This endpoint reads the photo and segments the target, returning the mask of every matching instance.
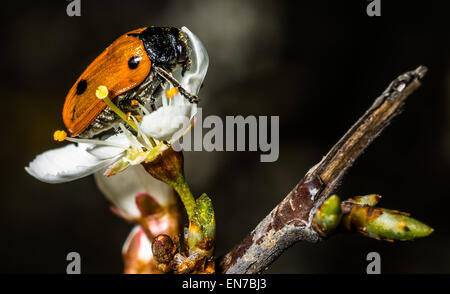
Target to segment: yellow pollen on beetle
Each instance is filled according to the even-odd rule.
[[[174,96],[179,93],[178,89],[174,88],[170,88],[172,89],[167,90],[166,93],[167,98],[171,99]]]
[[[97,88],[95,93],[97,98],[102,99],[106,98],[108,96],[109,92],[108,88],[106,86],[102,85]]]
[[[53,138],[55,141],[59,141],[60,142],[65,140],[67,136],[67,133],[63,130],[56,130],[53,134]]]
[[[131,100],[131,104],[130,102],[131,106],[138,106],[139,104],[140,103],[136,100],[135,99]]]

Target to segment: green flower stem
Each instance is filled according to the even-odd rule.
[[[154,177],[164,182],[172,187],[178,194],[186,210],[189,220],[189,229],[187,241],[190,252],[194,252],[203,256],[211,257],[214,251],[215,235],[215,219],[214,212],[211,200],[206,194],[201,195],[198,199],[194,198],[184,177],[183,170],[183,156],[181,152],[177,152],[170,148],[158,150],[157,153],[142,164],[146,170]]]
[[[169,182],[169,183],[175,190],[179,195],[186,210],[189,220],[191,220],[194,214],[194,212],[196,204],[195,199],[190,190],[188,185],[185,180],[184,176],[181,174],[179,174],[175,182]]]
[[[182,202],[184,205],[190,221],[194,212],[195,204],[195,200],[183,175],[183,156],[182,152],[176,152],[169,146],[162,144],[160,146],[155,148],[155,153],[147,157],[146,161],[142,163],[147,172],[151,174],[155,178],[173,187],[180,197]]]

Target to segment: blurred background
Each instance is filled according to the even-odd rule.
[[[350,235],[337,235],[319,244],[297,243],[270,267],[269,273],[365,273],[367,252],[375,251],[381,254],[382,273],[450,273],[450,229],[448,224],[450,157],[450,55],[448,11],[438,3],[382,0],[382,16],[369,18],[366,14],[367,1],[319,1],[294,5],[294,1],[168,1],[81,1],[81,17],[68,17],[66,12],[67,1],[12,1],[2,3],[1,18],[3,30],[2,39],[1,113],[2,117],[0,223],[0,273],[65,273],[67,252],[74,251],[81,253],[82,273],[118,273],[122,271],[121,247],[132,226],[111,213],[107,202],[99,192],[91,176],[70,183],[53,185],[42,183],[25,173],[24,168],[38,153],[61,145],[51,139],[54,130],[63,128],[61,113],[65,95],[86,66],[117,37],[132,29],[148,25],[188,27],[203,41],[210,55],[210,68],[201,92],[203,115],[218,115],[223,118],[228,115],[275,115],[280,117],[280,155],[277,162],[261,164],[258,152],[185,152],[186,175],[195,195],[205,192],[212,197],[217,217],[217,256],[222,255],[244,237],[295,185],[310,167],[317,163],[395,77],[422,64],[430,68],[422,86],[408,101],[405,111],[365,152],[346,176],[337,193],[343,197],[378,193],[384,196],[380,206],[408,212],[436,229],[430,237],[412,242],[387,243]]]

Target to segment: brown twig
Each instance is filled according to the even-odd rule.
[[[298,241],[318,242],[321,238],[312,225],[312,219],[318,208],[323,202],[338,186],[343,176],[357,158],[384,129],[401,110],[406,98],[420,86],[420,81],[427,72],[427,67],[421,66],[415,70],[405,73],[394,80],[382,94],[365,113],[333,147],[323,159],[311,169],[282,202],[277,205],[257,226],[244,240],[218,261],[218,272],[230,274],[253,273],[259,273],[263,271],[288,248]]]

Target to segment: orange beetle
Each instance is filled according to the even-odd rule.
[[[168,81],[176,88],[192,103],[198,102],[198,98],[184,90],[178,82],[172,77],[171,73],[177,65],[183,66],[183,72],[189,68],[190,61],[188,57],[189,49],[186,37],[182,31],[176,28],[168,27],[149,27],[134,30],[123,35],[116,40],[99,55],[86,69],[77,80],[68,93],[66,97],[63,109],[63,121],[72,136],[91,137],[112,127],[119,118],[110,109],[106,107],[106,103],[96,97],[95,92],[100,85],[106,86],[109,91],[109,97],[120,108],[125,111],[134,113],[138,108],[132,101],[136,100],[143,104],[150,102],[153,109],[155,99],[163,89],[164,82]]]

